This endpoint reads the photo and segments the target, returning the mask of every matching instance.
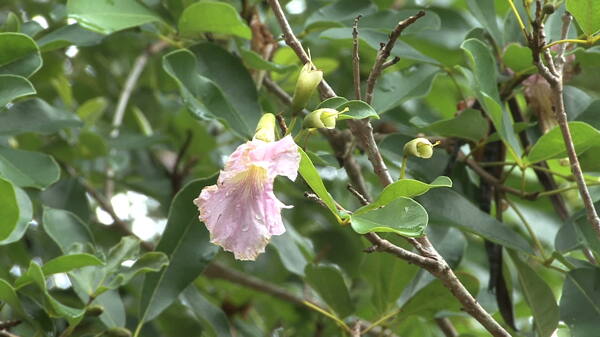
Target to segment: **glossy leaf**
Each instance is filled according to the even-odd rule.
[[[600,31],[600,20],[598,19],[600,16],[600,3],[594,0],[566,0],[566,6],[567,10],[571,13],[583,31],[588,37]]]
[[[21,101],[13,105],[8,111],[0,112],[0,135],[15,135],[30,132],[38,132],[44,134],[54,133],[59,130],[70,127],[77,127],[82,124],[76,116],[66,111],[53,107],[41,99],[35,98]]]
[[[488,134],[489,124],[487,120],[482,115],[480,111],[473,109],[466,109],[460,113],[457,117],[452,118],[435,122],[423,128],[421,130],[447,137],[455,137],[469,140],[477,142]]]
[[[105,34],[109,34],[113,32],[153,22],[157,22],[161,21],[159,16],[135,0],[121,0],[117,1],[107,0],[68,0],[67,5],[67,9],[69,17],[77,20],[80,25],[90,30]]]
[[[60,175],[60,168],[54,159],[50,156],[38,152],[26,151],[0,147],[0,176],[4,177],[20,187],[34,187],[40,189],[44,189],[58,180]]]
[[[208,300],[192,285],[187,288],[180,296],[184,300],[184,304],[191,308],[196,317],[200,320],[202,325],[205,330],[203,333],[207,333],[207,336],[214,337],[231,337],[231,330],[228,319],[224,312],[218,307]]]
[[[241,37],[247,39],[251,39],[251,29],[247,26],[234,7],[227,3],[212,1],[203,1],[192,4],[184,10],[179,19],[178,26],[180,33],[187,36],[198,36],[199,34],[207,32],[221,34],[229,34]]]
[[[482,211],[461,195],[455,191],[448,189],[433,189],[418,199],[428,212],[432,222],[442,223],[455,226],[461,229],[481,236],[495,243],[527,253],[531,253],[532,249],[527,241],[514,231]]]
[[[433,188],[446,187],[452,187],[452,181],[447,176],[440,176],[429,184],[417,180],[409,179],[401,179],[385,187],[377,199],[368,205],[362,207],[354,213],[361,213],[381,207],[385,206],[397,199],[402,197],[409,198],[415,197],[423,194]]]
[[[34,94],[36,93],[36,91],[32,84],[25,78],[21,76],[13,75],[0,75],[0,109],[15,99],[18,98]]]
[[[240,135],[249,138],[256,126],[256,122],[249,121],[250,116],[242,114],[233,107],[226,98],[224,93],[214,82],[198,73],[198,62],[194,54],[187,50],[177,50],[164,56],[163,61],[163,68],[177,83],[184,101],[189,109],[197,118],[204,119],[211,119],[216,118],[222,120],[230,127]]]
[[[567,155],[566,149],[560,128],[557,126],[541,137],[538,140],[531,149],[527,158],[529,163],[536,163],[543,160],[566,157]],[[581,154],[596,144],[597,140],[600,135],[600,131],[599,131],[588,124],[583,122],[571,122],[568,124],[570,129],[575,149],[577,154]]]
[[[88,266],[96,266],[103,265],[103,262],[95,256],[85,253],[78,254],[73,254],[60,256],[45,263],[42,267],[43,274],[47,276],[52,274],[61,273],[65,273],[70,271],[76,269]]]
[[[24,77],[28,77],[32,75],[40,69],[43,63],[38,46],[29,36],[19,33],[0,33],[0,74],[11,74]]]
[[[560,317],[569,327],[573,337],[579,337],[592,336],[597,333],[598,323],[600,319],[600,270],[597,268],[580,268],[569,271],[563,286],[562,295],[560,301]]]
[[[203,224],[199,222],[197,208],[192,202],[198,195],[203,187],[216,183],[216,177],[194,180],[186,185],[175,197],[170,208],[166,228],[155,251],[165,253],[168,257],[170,262],[169,266],[160,272],[147,275],[143,284],[140,308],[140,315],[142,324],[154,318],[170,305],[181,292],[200,274],[219,249],[210,243],[208,232]]]
[[[332,213],[336,218],[340,219],[339,213],[336,206],[336,202],[331,195],[327,190],[319,174],[314,165],[306,153],[298,146],[298,152],[300,153],[301,159],[299,167],[299,173],[305,181],[316,194],[325,204]]]
[[[526,300],[532,312],[535,322],[535,327],[537,332],[540,337],[548,337],[552,335],[558,326],[559,318],[559,309],[551,288],[527,263],[521,260],[517,253],[508,251],[518,271],[518,276],[520,285]]]
[[[340,270],[336,267],[332,265],[318,265],[310,264],[305,268],[306,280],[311,286],[336,313],[342,318],[346,317],[354,312],[354,304],[350,297],[349,293]]]

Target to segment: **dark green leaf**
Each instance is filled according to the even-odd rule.
[[[55,108],[44,101],[36,98],[22,101],[15,104],[8,111],[0,112],[0,135],[15,135],[27,132],[37,132],[45,134],[53,133],[64,128],[81,126],[81,123],[77,116],[66,111]]]
[[[81,26],[99,33],[106,34],[152,22],[161,22],[160,17],[138,2],[134,0],[121,0],[117,1],[109,0],[68,0],[67,5],[67,9],[69,17],[77,20]]]
[[[81,253],[77,254],[73,254],[60,256],[45,263],[42,267],[43,274],[47,276],[52,274],[61,273],[65,273],[70,271],[76,269],[88,266],[94,266],[103,265],[103,262],[95,256],[85,253]]]
[[[488,134],[489,125],[487,120],[482,115],[480,111],[473,109],[466,109],[460,113],[457,117],[452,118],[435,122],[421,129],[424,131],[448,137],[455,137],[470,140],[477,142]]]
[[[566,149],[560,128],[557,126],[541,137],[538,140],[531,149],[527,158],[529,163],[536,163],[543,160],[566,157],[567,155]],[[597,140],[600,135],[600,131],[599,131],[588,124],[583,122],[568,122],[575,148],[577,154],[581,154],[597,143]]]
[[[559,318],[559,309],[551,289],[547,283],[529,265],[520,259],[516,252],[508,251],[518,271],[519,281],[526,300],[532,312],[535,322],[535,327],[540,337],[548,337],[552,335],[558,326]]]
[[[40,69],[43,63],[38,46],[29,36],[19,33],[0,33],[0,74],[12,74],[24,77],[29,77]]]
[[[597,268],[578,268],[580,269],[571,270],[567,275],[562,291],[562,295],[560,301],[560,318],[568,324],[573,337],[585,337],[597,334],[600,317],[600,270]]]
[[[355,309],[342,275],[341,271],[335,265],[318,265],[310,264],[305,268],[306,280],[311,286],[336,313],[342,318],[343,318],[353,313]]]
[[[17,98],[22,97],[29,95],[35,94],[36,91],[32,84],[25,78],[20,76],[14,75],[0,75],[0,109],[5,106],[13,100]]]
[[[502,223],[483,212],[460,194],[450,189],[434,189],[419,198],[419,200],[427,210],[431,218],[431,222],[456,226],[460,229],[479,235],[495,243],[527,253],[532,253],[530,245],[525,239]]]
[[[208,337],[227,337],[231,336],[230,327],[228,319],[224,312],[217,306],[209,301],[192,285],[187,288],[180,296],[180,297],[187,306],[191,308],[196,317],[201,321],[202,326],[206,329],[203,333],[207,333]]]
[[[196,36],[206,32],[221,34],[228,34],[238,36],[247,39],[251,38],[252,33],[249,27],[247,26],[234,7],[227,3],[211,1],[203,1],[192,4],[184,10],[179,19],[178,26],[180,33],[187,36]]]
[[[141,322],[146,322],[152,320],[173,302],[180,292],[184,290],[201,272],[218,251],[217,247],[209,242],[209,235],[203,224],[199,222],[197,208],[192,202],[198,195],[203,187],[213,184],[217,181],[214,176],[210,178],[195,180],[186,185],[175,197],[171,206],[165,231],[155,251],[164,253],[169,257],[170,265],[160,272],[147,275],[142,290],[140,309]]]
[[[0,147],[0,176],[11,181],[16,185],[20,187],[34,187],[40,189],[44,189],[58,180],[60,175],[60,169],[57,163],[52,157],[42,153],[36,152],[19,150],[8,148]]]
[[[384,206],[373,210],[367,206],[361,208],[351,215],[351,223],[352,227],[357,233],[362,234],[370,232],[393,232],[403,236],[412,237],[422,236],[428,223],[428,215],[425,209],[417,202],[409,198],[403,197],[398,197]]]
[[[100,43],[104,37],[103,35],[83,28],[80,24],[72,24],[57,29],[45,35],[36,41],[37,42],[42,52],[48,52],[53,50],[67,47],[73,45],[83,47],[95,45]]]

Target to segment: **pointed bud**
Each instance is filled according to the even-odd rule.
[[[296,85],[292,101],[292,114],[294,115],[301,111],[306,105],[317,87],[323,78],[323,72],[316,69],[312,62],[308,62],[302,67]]]
[[[258,139],[267,142],[271,142],[275,141],[275,126],[276,120],[275,115],[269,113],[265,113],[258,122],[255,134],[253,139]]]
[[[304,118],[303,124],[303,128],[307,129],[312,128],[321,128],[334,129],[339,115],[349,110],[347,106],[344,110],[340,111],[330,108],[324,108],[315,110],[309,114]]]
[[[428,140],[424,138],[416,138],[405,144],[404,149],[404,155],[411,155],[417,157],[426,159],[431,157],[433,153],[433,147],[438,144],[433,144]]]

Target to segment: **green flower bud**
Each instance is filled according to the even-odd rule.
[[[323,72],[315,68],[311,61],[302,66],[296,85],[292,101],[292,114],[296,114],[304,108],[317,87],[323,78]]]
[[[406,156],[411,155],[417,157],[426,159],[431,157],[433,153],[433,147],[438,144],[433,144],[428,140],[424,138],[416,138],[405,144],[404,149],[404,155]]]
[[[254,139],[258,139],[267,142],[271,142],[275,141],[275,128],[276,120],[275,116],[271,113],[265,113],[258,122],[254,137]]]
[[[334,129],[336,125],[337,117],[344,112],[349,110],[349,108],[345,108],[344,110],[340,111],[330,108],[324,108],[315,110],[307,115],[304,119],[303,124],[303,128],[307,129],[312,128],[321,128]]]

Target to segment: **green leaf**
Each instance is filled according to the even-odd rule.
[[[8,185],[5,184],[8,182],[0,178],[0,199],[6,202],[0,211],[0,232],[9,233],[8,236],[0,235],[0,246],[5,245],[19,241],[26,232],[33,217],[33,205],[26,192],[20,188],[8,183],[14,188],[14,196],[17,208],[16,210],[18,215],[16,223],[12,222],[11,212],[12,202],[10,195],[10,189]],[[7,215],[8,217],[4,219],[3,215]],[[5,213],[2,215],[3,210]]]
[[[322,29],[330,27],[338,27],[343,26],[343,20],[353,20],[358,14],[365,15],[377,12],[377,6],[368,1],[342,0],[333,3],[333,4],[323,7],[311,14],[306,20],[304,26],[304,30]]]
[[[332,97],[325,100],[320,103],[315,110],[323,108],[330,108],[334,109],[347,102],[349,101],[346,98],[337,96],[338,97]]]
[[[39,98],[29,99],[15,103],[8,111],[0,112],[0,135],[15,135],[30,132],[35,132],[45,134],[53,133],[64,128],[73,127],[77,127],[82,124],[76,116],[68,112],[54,107]]]
[[[503,40],[503,35],[498,26],[497,22],[495,5],[493,0],[467,0],[468,8],[473,15],[479,22],[489,33],[495,41],[497,46],[501,47],[504,45]]]
[[[68,0],[67,5],[68,16],[78,21],[80,25],[90,30],[105,34],[109,34],[121,30],[153,22],[158,22],[162,21],[159,16],[135,0],[120,0],[116,1],[110,0]]]
[[[19,220],[19,207],[14,186],[8,181],[0,178],[0,203],[3,207],[0,207],[0,240],[4,240],[8,238],[15,228]]]
[[[535,323],[535,327],[540,337],[550,337],[557,328],[559,320],[559,309],[551,288],[529,265],[520,259],[515,251],[508,251],[518,271],[518,276],[520,285],[526,300],[532,312]]]
[[[43,213],[42,221],[44,230],[53,240],[63,252],[69,252],[73,247],[73,246],[78,244],[93,243],[93,238],[87,225],[71,212],[45,207]]]
[[[312,162],[306,153],[298,146],[298,152],[300,153],[301,159],[299,167],[299,172],[302,177],[305,181],[310,187],[325,204],[327,207],[338,220],[341,219],[340,215],[337,209],[335,201],[331,195],[327,190],[319,174]]]
[[[248,138],[253,134],[258,119],[238,112],[226,98],[224,93],[215,82],[199,74],[198,61],[193,53],[188,50],[181,49],[170,53],[163,57],[163,69],[175,80],[178,85],[185,104],[195,116],[200,119],[218,119],[224,122],[234,131],[240,136]],[[249,117],[257,120],[252,122]]]
[[[57,163],[51,156],[38,152],[26,151],[8,148],[0,147],[0,176],[4,177],[20,187],[31,187],[43,189],[56,182],[60,176],[60,169]]]
[[[13,310],[18,313],[20,317],[25,319],[29,317],[23,308],[15,290],[6,280],[0,279],[0,300],[10,305]]]
[[[67,47],[71,45],[82,47],[92,46],[100,43],[104,37],[104,35],[88,30],[77,24],[73,24],[61,27],[45,35],[36,41],[37,42],[42,52],[47,52],[58,49]]]
[[[407,301],[401,308],[398,316],[404,318],[414,314],[431,318],[437,313],[441,311],[449,311],[460,312],[462,308],[461,304],[448,290],[439,279],[436,279],[425,287],[420,290]],[[477,297],[479,286],[478,279],[469,274],[457,272],[456,275],[461,282],[474,297]]]
[[[204,329],[203,333],[206,333],[208,337],[230,337],[231,335],[230,325],[227,317],[223,311],[217,306],[209,301],[191,284],[180,296],[183,303],[191,309],[194,314],[200,321]]]
[[[15,99],[29,95],[36,94],[36,91],[32,84],[25,78],[20,76],[14,75],[0,75],[0,109],[2,108]]]
[[[107,99],[103,97],[97,97],[85,101],[82,105],[78,107],[76,113],[79,117],[84,123],[85,127],[90,127],[96,123],[100,119],[102,115],[105,111],[109,103]]]
[[[19,33],[0,33],[0,74],[12,74],[24,77],[28,77],[32,75],[40,69],[43,63],[38,46],[29,36]]]
[[[391,232],[410,237],[415,237],[422,236],[428,223],[428,215],[426,210],[417,202],[409,198],[403,197],[398,197],[393,201],[382,207],[373,210],[369,208],[361,208],[351,215],[351,223],[352,227],[357,233],[362,234],[370,232]]]
[[[287,65],[277,64],[273,62],[267,61],[254,51],[245,49],[241,49],[241,55],[243,60],[246,65],[250,68],[261,70],[274,71],[274,72],[283,73],[295,68],[297,67],[293,65]]]
[[[373,293],[371,299],[379,313],[385,313],[390,310],[395,306],[396,301],[414,277],[419,269],[414,264],[410,264],[390,254],[367,254],[364,259],[360,268],[362,275],[373,289]]]
[[[209,178],[195,180],[186,185],[174,198],[170,209],[166,228],[158,245],[156,251],[165,253],[169,257],[170,264],[160,272],[147,275],[143,284],[140,307],[140,324],[152,320],[172,303],[175,299],[204,269],[217,252],[219,248],[209,242],[209,235],[204,225],[198,221],[197,207],[192,202],[204,187],[214,184],[216,180],[215,176]]]
[[[321,265],[308,264],[305,271],[306,277],[306,281],[335,312],[342,318],[343,318],[353,313],[355,309],[354,304],[351,298],[341,272],[337,266],[319,264]]]
[[[431,89],[433,81],[439,72],[439,68],[428,65],[419,65],[401,72],[395,72],[387,73],[380,77],[377,82],[374,95],[373,108],[380,114],[390,110],[398,106],[407,100],[421,97],[427,94]]]
[[[415,197],[423,194],[427,192],[432,188],[447,187],[452,187],[452,183],[451,179],[445,176],[439,176],[434,181],[429,184],[417,180],[409,179],[401,179],[385,187],[376,200],[368,205],[362,207],[355,213],[362,213],[381,207],[385,206],[397,199],[402,197],[409,198]]]
[[[567,155],[566,149],[560,128],[557,126],[538,139],[531,149],[527,158],[528,163],[534,163],[545,160],[566,157]],[[597,140],[600,135],[600,131],[586,123],[582,122],[568,122],[576,152],[578,155],[584,152],[596,144]]]
[[[453,190],[447,189],[435,189],[418,198],[420,202],[427,210],[432,222],[451,225],[463,230],[469,232],[479,235],[495,243],[530,254],[532,250],[529,244],[525,239],[502,223],[483,212],[460,194]]]
[[[447,137],[455,137],[469,140],[477,142],[487,135],[489,130],[489,125],[487,120],[482,115],[480,111],[473,109],[466,109],[460,113],[457,117],[452,118],[435,122],[421,129],[424,131]]]
[[[600,269],[596,268],[580,268],[569,271],[563,286],[560,302],[560,317],[570,328],[573,337],[585,337],[597,334],[600,317]]]
[[[524,72],[527,70],[530,72],[534,71],[533,60],[531,49],[516,43],[511,43],[505,48],[503,56],[503,60],[506,66],[507,66],[516,72]]]
[[[346,108],[349,108],[349,110],[338,117],[338,120],[351,119],[361,119],[368,118],[379,119],[379,116],[375,110],[370,105],[363,101],[356,100],[352,100],[342,104],[335,109],[341,111]]]
[[[588,37],[600,31],[600,3],[596,0],[566,0],[566,9],[571,13],[576,20],[582,30]]]
[[[501,138],[509,150],[517,160],[520,160],[522,150],[519,142],[515,135],[512,117],[504,110],[500,104],[500,97],[497,82],[497,68],[495,60],[489,48],[481,41],[477,39],[468,39],[461,44],[461,48],[465,51],[474,76],[473,87],[484,110],[492,121]]]
[[[52,274],[61,273],[66,273],[72,270],[88,266],[97,266],[105,264],[99,259],[93,255],[85,253],[81,253],[77,254],[73,254],[60,256],[49,261],[45,263],[42,267],[43,274],[47,276]]]
[[[167,255],[161,252],[148,252],[140,257],[131,267],[123,267],[119,268],[118,273],[97,290],[97,294],[100,294],[107,290],[118,288],[130,282],[135,277],[142,274],[159,271],[169,264],[169,261]],[[109,275],[111,274],[107,271]]]
[[[238,36],[247,39],[252,38],[252,33],[249,27],[247,26],[234,7],[227,3],[211,1],[203,1],[192,4],[184,10],[179,19],[178,26],[180,33],[185,36],[197,36],[205,32],[221,34],[228,34]]]

